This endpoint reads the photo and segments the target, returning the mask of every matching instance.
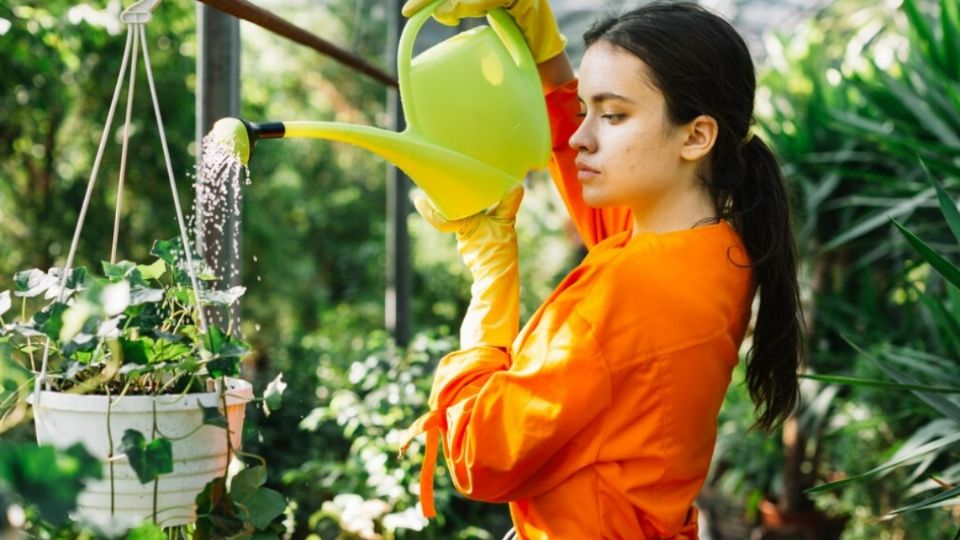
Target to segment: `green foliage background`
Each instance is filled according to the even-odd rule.
[[[245,450],[267,458],[270,487],[289,497],[286,524],[293,538],[499,538],[510,525],[504,507],[470,502],[456,495],[444,473],[437,476],[439,519],[422,530],[415,513],[420,448],[415,445],[404,460],[395,455],[401,431],[424,410],[433,363],[456,346],[456,328],[468,298],[469,280],[449,237],[434,232],[414,215],[410,219],[414,266],[413,341],[405,350],[395,346],[383,330],[385,162],[352,146],[310,141],[262,141],[257,147],[243,195],[243,334],[256,350],[244,368],[259,392],[281,372],[289,385],[280,411],[249,410]],[[942,254],[955,260],[957,251],[917,157],[918,153],[951,193],[960,193],[960,102],[954,2],[908,2],[898,11],[849,0],[837,3],[785,36],[770,36],[757,106],[760,133],[777,147],[796,195],[811,339],[810,372],[883,380],[890,374],[849,345],[848,340],[927,383],[958,381],[960,295],[908,246],[886,216],[897,216]],[[11,0],[0,5],[0,233],[0,291],[16,270],[63,264],[119,69],[124,40],[119,3]],[[885,476],[806,496],[799,490],[866,471],[901,451],[926,426],[946,418],[909,392],[805,381],[804,407],[796,419],[802,434],[802,460],[788,464],[782,439],[747,431],[753,412],[741,385],[732,387],[721,417],[721,437],[708,489],[735,509],[722,518],[754,525],[762,498],[800,497],[803,507],[849,516],[844,539],[949,538],[960,519],[956,504],[876,521],[887,511],[960,482],[956,447],[915,459]],[[386,127],[384,87],[324,58],[245,23],[242,27],[242,116],[252,120],[327,119]],[[195,5],[187,0],[166,0],[148,27],[151,55],[181,200],[192,201],[189,177],[194,161]],[[121,225],[120,258],[144,260],[153,240],[176,235],[174,209],[142,71],[133,113],[135,123]],[[524,316],[528,316],[580,256],[548,178],[532,176],[520,218]],[[387,68],[385,3],[333,0],[318,4],[263,2],[264,7]],[[121,127],[114,122],[76,264],[94,267],[109,254]],[[4,435],[5,442],[31,440],[29,423]],[[24,374],[4,366],[4,377]]]

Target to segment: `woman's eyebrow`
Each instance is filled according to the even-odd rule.
[[[629,103],[633,103],[633,100],[624,96],[615,93],[609,92],[601,92],[603,93],[596,94],[591,97],[591,101],[598,104],[610,100],[616,100],[623,101]],[[582,97],[578,95],[578,99],[581,103],[585,101]]]

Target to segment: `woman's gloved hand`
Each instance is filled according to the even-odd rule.
[[[541,63],[554,57],[564,51],[566,39],[561,33],[547,0],[446,0],[436,8],[433,16],[438,22],[453,27],[463,18],[484,16],[489,10],[500,7],[504,7],[518,25],[522,32],[537,64]],[[402,9],[402,15],[409,17],[433,2],[435,0],[407,0]]]
[[[489,346],[509,349],[518,332],[519,324],[519,285],[517,240],[515,228],[515,218],[523,197],[523,187],[518,184],[505,195],[501,202],[487,210],[459,220],[450,221],[444,218],[425,194],[420,191],[414,195],[414,204],[418,212],[437,229],[443,232],[456,232],[458,250],[473,278],[470,303],[460,329],[460,349],[466,349],[478,346]]]

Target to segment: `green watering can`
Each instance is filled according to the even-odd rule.
[[[234,118],[225,118],[216,122],[211,133],[214,139],[234,150],[243,164],[247,164],[254,143],[260,138],[320,138],[350,143],[374,152],[398,166],[427,194],[447,219],[459,219],[483,210],[499,201],[509,188],[520,182],[528,170],[545,166],[550,156],[550,128],[536,65],[521,33],[511,17],[500,8],[487,14],[490,26],[478,27],[451,37],[412,58],[413,45],[418,32],[441,0],[409,18],[401,36],[397,52],[400,95],[407,122],[406,131],[398,132],[348,123],[304,121],[253,123]]]

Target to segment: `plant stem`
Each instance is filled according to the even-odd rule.
[[[108,452],[108,461],[110,469],[110,502],[111,516],[115,515],[115,486],[114,463],[113,456],[114,458],[114,445],[112,433],[111,415],[112,409],[112,401],[110,394],[109,385],[106,389],[108,399],[107,406],[107,422]]]
[[[164,384],[158,389],[157,393],[159,394],[163,393],[166,389],[174,383],[181,377],[182,377],[182,374],[178,374],[174,376],[168,381],[168,382]]]
[[[234,453],[237,457],[245,457],[255,459],[259,461],[263,467],[267,467],[267,462],[265,458],[259,455],[250,453],[244,452],[240,450],[235,450]]]
[[[226,476],[229,468],[230,460],[234,453],[232,443],[231,431],[229,421],[229,415],[226,400],[226,377],[221,374],[220,381],[221,381],[219,395],[223,408],[223,413],[225,418],[225,422],[227,427],[226,431],[227,441],[227,463],[223,475]]]
[[[31,368],[32,372],[36,372],[36,368],[35,363],[32,347],[31,340],[29,336],[27,336],[27,349],[30,360]],[[22,301],[21,310],[21,320],[23,324],[27,324],[26,311],[26,297],[23,297]]]

